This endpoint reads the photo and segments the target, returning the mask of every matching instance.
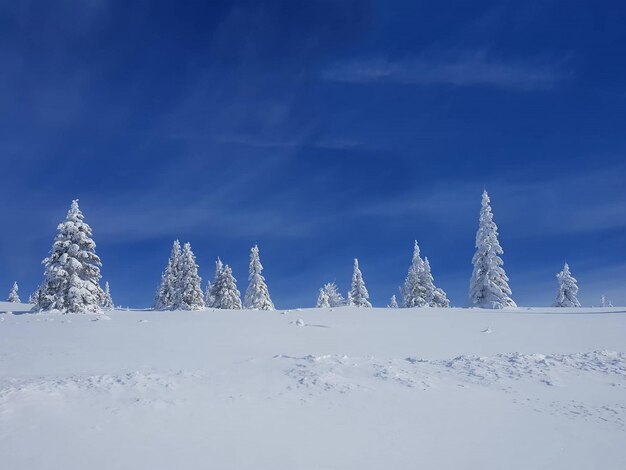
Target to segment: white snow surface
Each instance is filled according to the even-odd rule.
[[[27,314],[28,305],[0,303],[0,320],[0,452],[2,468],[11,469],[273,469],[482,469],[625,469],[626,450],[626,309],[508,309],[493,311],[474,309],[366,309],[350,307],[269,312],[230,310],[172,312],[112,311],[102,315]]]

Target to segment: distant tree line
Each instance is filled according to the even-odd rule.
[[[77,200],[73,200],[64,222],[60,223],[49,255],[42,262],[45,268],[43,282],[29,298],[34,312],[53,311],[65,313],[98,312],[115,308],[107,281],[101,289],[101,261],[96,253],[91,228],[85,221]],[[242,301],[232,269],[217,258],[214,277],[203,292],[196,259],[189,243],[182,245],[176,239],[156,293],[154,310],[242,309],[275,310],[264,276],[258,246],[253,246],[250,253],[248,285]],[[469,291],[469,306],[490,309],[516,307],[504,268],[503,251],[498,239],[498,230],[494,221],[488,192],[483,191]],[[403,284],[400,288],[401,304],[393,294],[387,307],[394,308],[417,308],[421,307],[448,308],[450,303],[444,290],[436,286],[428,258],[422,258],[419,245],[415,240],[412,260]],[[316,308],[332,308],[346,305],[365,308],[372,307],[358,259],[354,259],[352,282],[345,300],[334,282],[326,283],[319,290]],[[558,286],[554,307],[579,307],[577,280],[571,275],[569,266],[566,262],[563,269],[556,275]],[[8,302],[20,302],[18,283],[14,282],[8,297]],[[601,306],[610,306],[610,302],[602,296]]]

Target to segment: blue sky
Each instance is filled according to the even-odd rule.
[[[233,267],[241,291],[245,290],[249,247],[258,242],[271,294],[278,307],[311,306],[322,283],[335,280],[345,293],[350,283],[353,257],[358,257],[374,305],[385,305],[405,276],[415,238],[430,259],[436,283],[446,290],[454,305],[465,306],[481,192],[489,190],[515,300],[521,305],[547,305],[555,298],[555,275],[566,259],[579,282],[583,304],[597,304],[603,292],[616,303],[626,304],[626,7],[619,2],[569,1],[438,1],[257,1],[199,2],[64,0],[57,2],[3,2],[0,6],[0,149],[3,203],[0,207],[0,285],[8,292],[13,280],[20,282],[23,298],[42,280],[42,262],[72,199],[77,197],[94,234],[116,304],[149,306],[174,238],[192,243],[204,282],[212,276],[217,255]]]

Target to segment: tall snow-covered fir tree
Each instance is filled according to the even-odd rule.
[[[241,309],[242,307],[240,292],[237,288],[236,281],[229,266],[225,265],[222,269],[219,270],[219,275],[213,284],[214,300],[213,308],[224,309]]]
[[[402,297],[402,306],[405,308],[422,307],[428,304],[429,293],[427,289],[422,283],[422,274],[424,270],[424,262],[420,255],[420,249],[417,241],[415,241],[412,262],[407,274],[404,284],[400,290]]]
[[[155,298],[155,304],[154,308],[157,310],[163,310],[172,309],[176,301],[176,297],[178,292],[178,283],[180,276],[180,261],[182,252],[180,242],[176,239],[173,243],[171,254],[165,269],[162,274],[161,282],[157,290]]]
[[[114,309],[114,303],[112,299],[112,297],[110,293],[110,287],[108,281],[105,284],[103,297],[101,307],[105,310],[110,310]]]
[[[578,290],[577,281],[571,274],[568,263],[565,263],[562,271],[557,274],[558,288],[557,294],[554,305],[556,307],[582,307],[577,297]]]
[[[198,273],[198,267],[195,256],[191,249],[190,243],[186,243],[183,247],[179,261],[179,268],[178,270],[179,276],[176,284],[177,286],[173,308],[177,310],[199,310],[205,308],[204,297],[201,286],[201,279]]]
[[[274,305],[271,300],[265,280],[262,274],[263,267],[260,261],[259,250],[257,244],[251,249],[249,269],[249,284],[245,294],[244,305],[245,309],[270,310],[274,310]]]
[[[320,288],[316,304],[316,308],[331,308],[330,301],[328,294],[324,288]]]
[[[19,303],[21,302],[20,298],[18,294],[19,288],[17,282],[14,282],[14,283],[10,292],[8,296],[7,301],[13,303]]]
[[[359,268],[358,259],[355,258],[354,263],[354,269],[352,279],[351,288],[348,295],[348,303],[350,306],[365,307],[370,307],[372,306],[369,300],[369,294],[366,288],[361,272]]]
[[[498,240],[498,230],[494,222],[488,192],[484,191],[482,197],[482,202],[479,221],[479,227],[477,232],[475,245],[476,251],[472,261],[474,267],[470,283],[469,300],[470,305],[476,307],[496,309],[508,307],[516,307],[516,303],[511,299],[511,290],[508,284],[509,280],[503,268],[503,261],[500,256],[503,252]]]
[[[49,256],[42,261],[45,266],[45,276],[35,310],[40,311],[57,311],[65,313],[91,312],[95,313],[100,312],[100,306],[102,302],[103,292],[99,285],[101,262],[95,251],[96,245],[92,238],[92,232],[79,208],[78,200],[73,200],[65,221],[57,226],[57,233]]]
[[[396,297],[396,295],[392,295],[389,303],[388,308],[398,308],[399,306]]]

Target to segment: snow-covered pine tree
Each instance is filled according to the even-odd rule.
[[[222,269],[219,270],[219,274],[213,285],[214,289],[214,308],[223,309],[241,309],[242,307],[241,299],[239,290],[237,288],[236,281],[229,266],[225,265]]]
[[[109,281],[105,282],[104,293],[101,307],[105,310],[112,310],[114,309],[114,305],[110,292],[110,287],[108,282]]]
[[[271,300],[265,280],[262,274],[263,266],[261,265],[258,246],[256,245],[251,249],[249,269],[249,284],[245,295],[244,306],[246,309],[269,310],[274,310],[274,305]]]
[[[181,255],[179,262],[179,276],[177,284],[177,291],[174,304],[174,309],[181,310],[199,310],[204,308],[204,295],[201,288],[201,279],[198,273],[198,267],[195,256],[191,249],[190,243],[185,243]]]
[[[317,298],[316,308],[329,308],[331,307],[329,298],[328,294],[324,288],[320,288],[319,291],[318,300]]]
[[[392,295],[389,303],[388,308],[397,308],[399,307],[398,304],[396,297],[396,295]]]
[[[17,282],[14,282],[14,283],[7,299],[8,302],[15,303],[22,303],[18,294],[19,288]]]
[[[503,252],[498,240],[498,232],[497,227],[493,220],[493,216],[487,191],[483,191],[479,222],[479,227],[477,232],[475,245],[476,251],[472,261],[474,267],[471,279],[469,297],[470,306],[495,309],[509,307],[516,307],[516,303],[511,299],[511,290],[508,284],[509,280],[503,268],[503,261],[500,256]]]
[[[556,307],[581,307],[581,305],[577,298],[578,288],[576,279],[571,275],[569,267],[567,263],[565,263],[562,271],[557,274],[558,288],[557,294],[554,305]]]
[[[400,290],[403,300],[401,305],[405,308],[422,307],[428,304],[429,293],[426,287],[422,283],[421,277],[424,270],[424,262],[420,256],[420,249],[417,241],[415,241],[411,267],[410,265],[404,284]]]
[[[96,245],[92,238],[92,231],[88,224],[84,222],[84,217],[78,205],[78,200],[73,200],[65,221],[57,227],[57,233],[49,256],[42,261],[45,266],[45,278],[41,288],[41,294],[35,307],[35,311],[57,311],[66,313],[91,312],[95,313],[100,312],[103,292],[99,285],[101,262],[95,251]]]
[[[335,282],[330,283],[326,283],[323,287],[324,291],[328,297],[329,304],[332,308],[344,306],[346,303],[343,297],[339,291]]]
[[[174,240],[172,250],[166,267],[162,274],[161,282],[157,291],[155,298],[155,310],[165,310],[173,308],[176,298],[178,290],[178,286],[177,284],[180,277],[180,260],[182,251],[179,240]]]
[[[351,289],[348,295],[348,302],[350,306],[363,307],[370,307],[372,306],[368,299],[369,299],[369,294],[366,288],[358,263],[358,259],[355,258],[354,263],[354,269],[352,278]]]
[[[425,256],[423,264],[423,269],[419,277],[420,284],[426,292],[426,297],[427,305],[431,307],[440,307],[445,308],[449,307],[449,302],[445,293],[442,289],[435,286],[433,277],[431,271],[429,260]]]

